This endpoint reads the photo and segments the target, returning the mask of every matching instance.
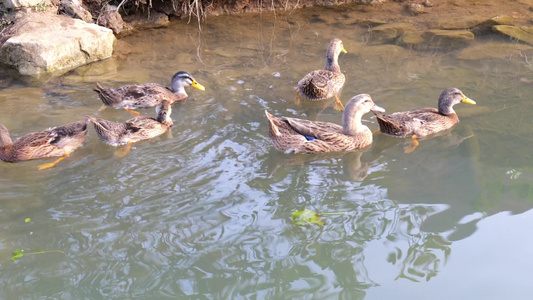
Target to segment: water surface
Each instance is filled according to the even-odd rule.
[[[120,40],[118,57],[79,68],[60,77],[42,81],[6,75],[0,93],[0,122],[6,125],[14,137],[83,118],[87,114],[118,121],[133,117],[127,112],[110,109],[98,111],[102,103],[92,89],[97,81],[109,86],[147,82],[168,84],[175,71],[187,70],[207,88],[205,92],[189,89],[190,101],[173,106],[174,125],[169,135],[136,144],[125,159],[115,156],[116,148],[101,144],[91,129],[85,145],[54,168],[38,172],[40,161],[0,165],[0,279],[0,299],[154,299],[177,298],[206,299],[476,299],[529,299],[533,263],[528,254],[533,242],[529,231],[533,224],[532,154],[533,143],[531,98],[533,77],[531,59],[525,55],[509,55],[501,59],[459,60],[458,50],[416,51],[391,45],[371,46],[365,43],[367,30],[353,25],[350,19],[336,20],[336,10],[322,8],[289,13],[207,18],[199,33],[196,24],[176,21],[168,28],[144,31]],[[325,48],[334,36],[342,39],[348,52],[338,59],[347,79],[341,98],[345,104],[355,94],[370,93],[376,103],[391,112],[435,105],[442,89],[456,86],[479,104],[455,106],[462,123],[447,132],[423,141],[413,154],[402,153],[409,140],[376,135],[374,146],[363,151],[314,155],[289,155],[275,151],[270,143],[264,110],[280,115],[341,123],[341,114],[332,109],[333,101],[295,103],[295,85],[308,71],[325,66]],[[291,212],[306,208],[321,212],[347,212],[325,217],[325,226],[298,226],[291,221]],[[64,252],[27,255],[12,263],[10,258],[14,250],[32,252],[34,248]],[[373,130],[378,129],[375,118],[368,113],[363,122]],[[511,41],[491,35],[476,43]],[[141,114],[155,115],[151,108]]]

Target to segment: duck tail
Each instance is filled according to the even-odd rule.
[[[269,112],[265,110],[265,113],[267,117],[269,122],[270,132],[271,135],[280,136],[281,134],[279,129],[277,125],[275,124],[279,122],[279,119],[270,114]]]
[[[97,81],[95,90],[93,91],[97,92],[99,96],[103,103],[107,106],[112,106],[115,104],[120,103],[121,99],[120,95],[117,92],[110,88],[107,88],[103,86],[99,83]]]
[[[379,126],[381,132],[384,133],[397,136],[401,135],[402,131],[399,125],[395,124],[392,120],[387,119],[384,115],[380,115],[376,114],[376,118],[378,122]]]

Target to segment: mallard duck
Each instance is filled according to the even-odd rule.
[[[202,91],[206,88],[197,82],[188,72],[180,71],[175,74],[171,80],[171,89],[156,83],[150,83],[134,85],[128,85],[115,88],[107,88],[96,82],[96,90],[104,105],[119,109],[124,109],[133,113],[140,114],[133,109],[151,107],[158,105],[163,100],[167,100],[172,104],[186,100],[188,96],[185,90],[184,86],[191,86]]]
[[[327,50],[326,57],[326,67],[322,70],[316,70],[309,73],[298,82],[297,90],[298,94],[310,100],[321,100],[335,97],[336,103],[334,109],[343,111],[344,107],[338,96],[338,95],[344,84],[345,80],[345,76],[342,72],[338,64],[338,57],[341,52],[347,53],[340,39],[334,39],[331,42]]]
[[[131,148],[131,144],[140,141],[152,138],[160,135],[167,131],[173,124],[172,120],[170,119],[171,109],[171,105],[169,101],[163,100],[156,108],[157,117],[139,116],[120,123],[92,117],[88,116],[89,121],[93,123],[94,128],[98,135],[100,140],[107,144],[114,146],[127,145],[127,147],[123,151],[127,153]]]
[[[476,104],[476,102],[465,96],[458,88],[448,88],[441,93],[438,102],[438,108],[421,108],[409,111],[395,113],[388,115],[376,114],[380,129],[380,132],[398,137],[403,137],[412,136],[412,144],[404,149],[407,154],[413,151],[419,144],[417,137],[424,137],[450,128],[459,122],[459,118],[453,108],[453,106],[461,102],[472,104]]]
[[[372,133],[369,128],[361,123],[361,117],[370,111],[384,112],[384,109],[374,104],[371,98],[367,93],[354,96],[347,104],[343,116],[343,126],[327,122],[313,121],[286,117],[278,118],[265,111],[270,127],[269,133],[274,146],[279,150],[289,153],[315,153],[339,151],[343,151],[366,147],[372,143]]]
[[[52,167],[71,154],[75,150],[83,144],[87,133],[87,121],[89,120],[85,119],[80,121],[38,132],[30,133],[23,136],[12,142],[10,135],[7,129],[4,125],[0,124],[0,160],[7,162],[14,162],[55,157],[61,157],[54,162],[39,165],[39,170]]]

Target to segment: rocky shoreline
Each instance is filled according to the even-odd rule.
[[[365,42],[371,45],[384,45],[421,51],[431,51],[445,49],[462,49],[459,59],[477,59],[481,57],[490,58],[498,57],[498,51],[470,47],[471,42],[489,34],[498,34],[509,39],[515,46],[502,53],[533,53],[533,0],[510,0],[505,2],[481,0],[416,0],[349,0],[340,6],[338,2],[325,0],[286,2],[276,1],[268,3],[244,0],[232,2],[216,1],[208,5],[199,1],[193,8],[188,2],[154,0],[149,3],[124,1],[115,6],[98,0],[20,0],[4,0],[1,9],[4,13],[1,20],[0,45],[0,61],[14,68],[22,75],[35,75],[53,72],[60,74],[84,64],[111,57],[116,39],[142,29],[167,26],[172,18],[198,18],[199,26],[201,18],[225,14],[261,12],[275,10],[282,11],[311,6],[333,5],[343,12],[340,16],[342,23],[367,28]],[[505,50],[510,43],[491,43],[493,49]],[[143,10],[138,7],[143,5],[147,6]],[[118,12],[127,11],[128,15]]]

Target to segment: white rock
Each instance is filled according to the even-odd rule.
[[[47,15],[32,14],[27,16],[25,21],[14,36],[8,39],[0,49],[0,60],[4,63],[15,67],[21,74],[28,75],[63,70],[67,71],[75,67],[99,60],[111,57],[115,38],[111,30],[94,24],[89,24],[80,20],[60,15]]]

